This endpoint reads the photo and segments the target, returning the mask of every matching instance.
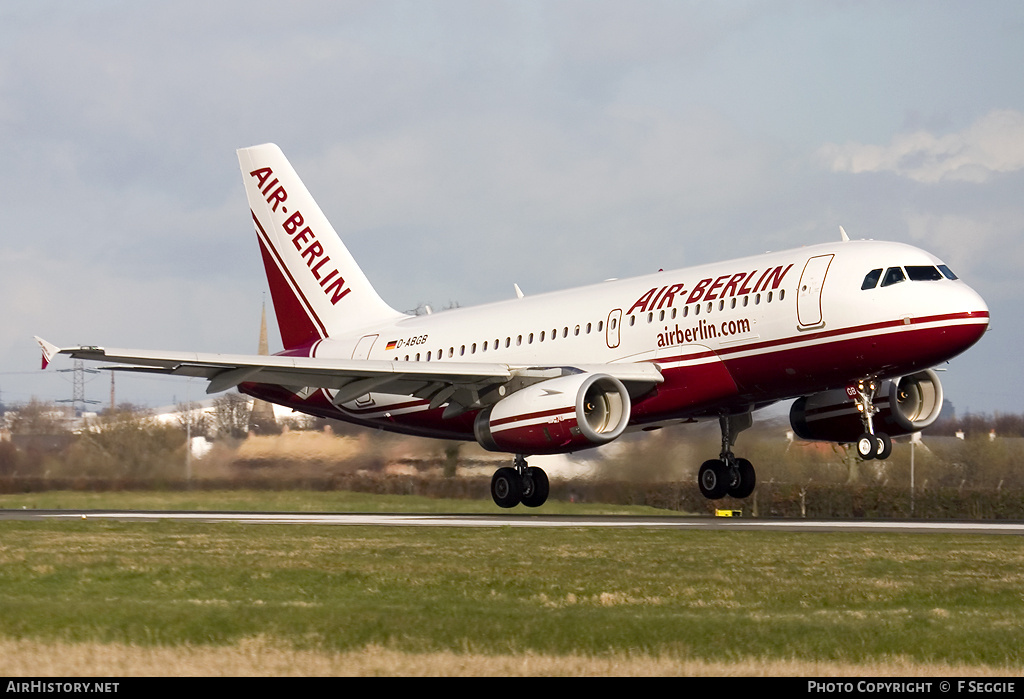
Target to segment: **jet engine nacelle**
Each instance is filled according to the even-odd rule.
[[[500,400],[490,408],[479,413],[474,421],[474,435],[479,444],[488,450],[524,454],[544,454],[565,453],[610,442],[623,432],[630,416],[631,404],[628,392],[618,379],[604,374],[581,373],[545,380],[528,386]]]
[[[891,436],[907,435],[925,429],[938,418],[944,400],[941,384],[935,372],[929,369],[898,379],[882,381],[873,401],[877,411],[873,417],[873,425],[876,432],[883,432]],[[790,412],[790,421],[795,434],[803,439],[849,443],[856,441],[865,430],[855,401],[847,389],[836,389],[803,397],[794,402]]]

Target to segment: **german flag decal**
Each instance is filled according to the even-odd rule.
[[[393,340],[389,342],[388,342],[386,346],[386,350],[389,351],[395,349],[397,346],[397,340]]]

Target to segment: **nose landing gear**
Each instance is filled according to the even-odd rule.
[[[879,459],[883,460],[888,458],[892,450],[891,438],[885,432],[876,432],[873,423],[873,417],[878,410],[874,404],[874,400],[879,384],[873,379],[859,380],[856,386],[854,399],[864,428],[864,433],[857,439],[856,448],[858,456],[863,460]]]

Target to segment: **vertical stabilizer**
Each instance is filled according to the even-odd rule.
[[[280,149],[273,143],[237,150],[246,191],[262,253],[284,347],[290,349],[307,345],[317,340],[391,320],[401,315],[381,299],[353,258]]]

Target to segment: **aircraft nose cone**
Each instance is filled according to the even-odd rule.
[[[990,319],[989,309],[983,298],[974,290],[966,286],[963,295],[965,309],[963,316],[967,322],[965,327],[968,331],[965,335],[966,342],[964,349],[974,344],[982,337],[989,327]]]

